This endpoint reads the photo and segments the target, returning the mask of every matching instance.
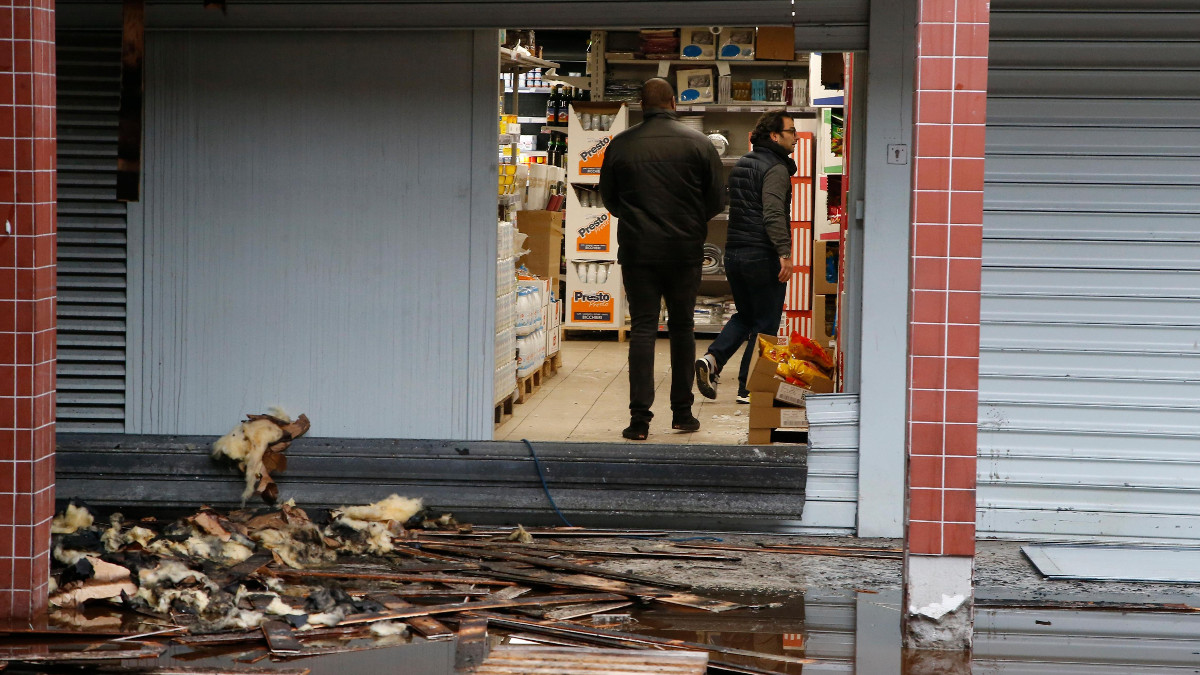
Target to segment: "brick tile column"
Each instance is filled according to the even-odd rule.
[[[45,609],[49,568],[50,523],[54,507],[56,272],[55,20],[52,0],[19,0],[0,4],[0,24],[9,27],[6,39],[0,41],[0,618],[28,618]]]
[[[918,0],[914,125],[909,374],[907,521],[905,580],[906,642],[910,647],[970,648],[972,610],[972,569],[975,546],[975,494],[978,400],[979,324],[989,14],[987,0]]]

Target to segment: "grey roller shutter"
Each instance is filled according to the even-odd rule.
[[[508,28],[559,29],[623,29],[693,25],[795,25],[797,47],[802,51],[857,51],[866,50],[869,0],[494,0],[449,1],[426,0],[373,0],[353,2],[306,2],[282,0],[241,0],[229,3],[225,12],[206,11],[201,3],[190,0],[148,0],[147,25],[151,29],[211,28],[264,29],[356,28],[361,29],[475,29]],[[59,12],[70,26],[94,26],[101,21],[114,21],[114,5],[66,0],[58,4]]]
[[[981,533],[1007,537],[1200,539],[1200,204],[1200,8],[1194,2],[1158,1],[1123,11],[1116,2],[1079,3],[1011,1],[993,3],[989,84],[980,353],[979,524]]]
[[[125,412],[126,208],[115,197],[117,119],[121,41],[119,32],[59,32],[57,37],[58,233],[57,429],[61,432],[123,432]]]

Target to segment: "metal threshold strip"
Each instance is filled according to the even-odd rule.
[[[1023,546],[1022,551],[1044,576],[1051,578],[1106,581],[1181,583],[1200,583],[1200,547],[1160,546],[1092,543],[1094,544],[1048,544]]]

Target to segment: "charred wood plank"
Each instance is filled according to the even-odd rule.
[[[553,604],[569,604],[623,600],[622,596],[606,593],[562,595],[539,596],[499,601],[485,600],[451,604],[414,607],[408,609],[349,616],[337,625],[344,626],[390,620],[400,620],[422,616],[524,606],[535,606]]]
[[[290,626],[281,621],[275,620],[267,620],[260,626],[272,654],[299,654],[302,650],[302,646]]]
[[[459,671],[471,671],[482,664],[488,653],[487,636],[487,618],[473,617],[465,619],[459,623],[455,656],[455,668]]]
[[[415,631],[428,639],[432,640],[453,637],[455,633],[439,621],[430,617],[414,617],[404,620],[406,624]],[[415,606],[394,594],[370,596],[388,609],[399,610],[411,608]]]

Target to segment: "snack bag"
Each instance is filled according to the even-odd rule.
[[[775,362],[786,362],[788,354],[787,346],[778,344],[772,340],[760,334],[758,340],[760,353],[763,357]]]
[[[812,362],[818,366],[827,374],[832,371],[834,364],[832,359],[826,351],[817,343],[801,335],[797,332],[793,332],[789,340],[788,351],[791,357]]]
[[[804,386],[809,385],[818,378],[823,378],[827,379],[825,374],[821,370],[819,365],[807,360],[795,358],[791,358],[788,362],[788,366],[792,377]]]

